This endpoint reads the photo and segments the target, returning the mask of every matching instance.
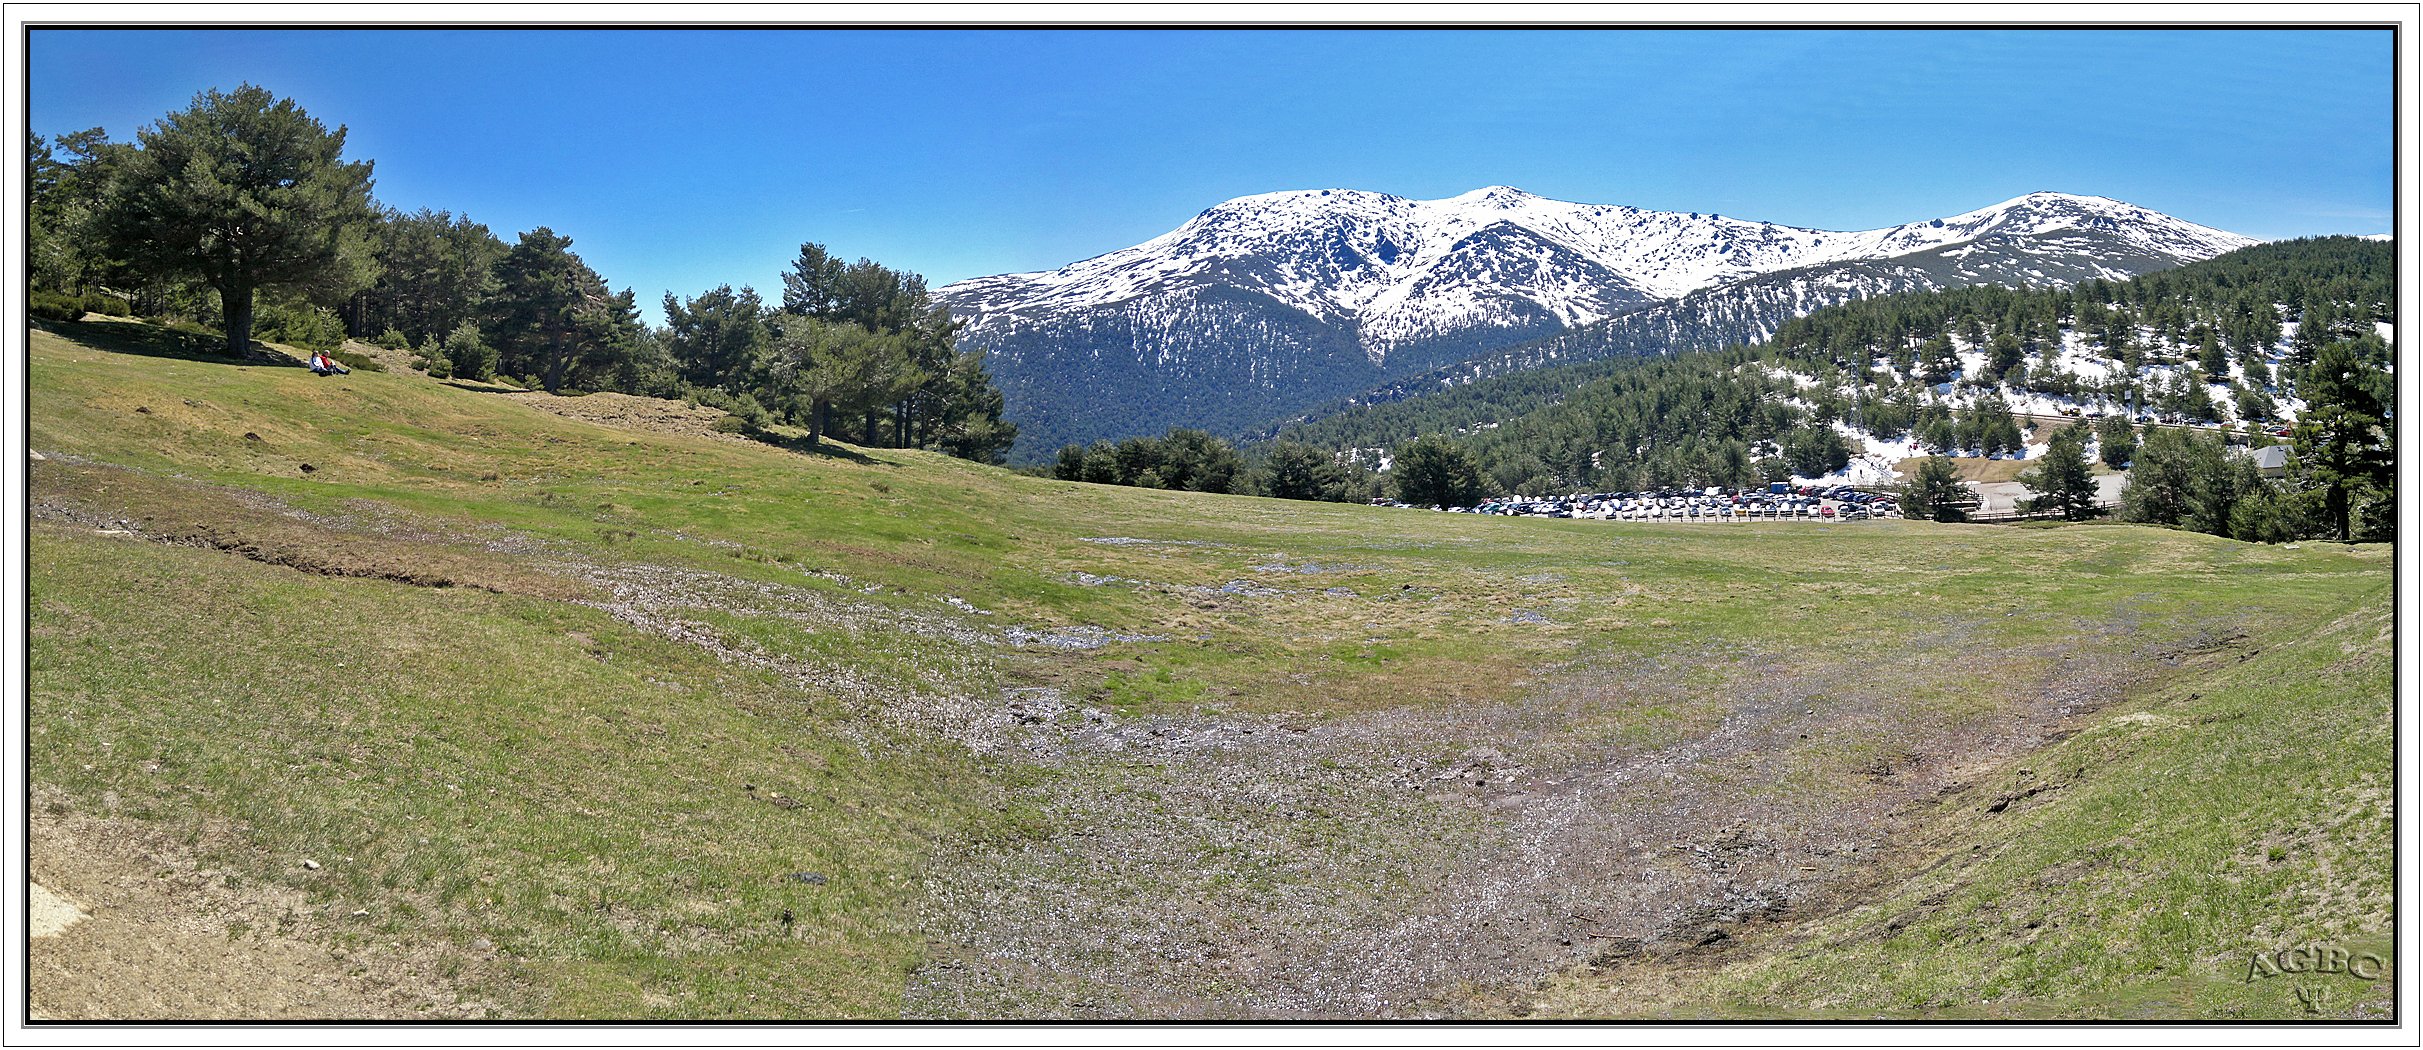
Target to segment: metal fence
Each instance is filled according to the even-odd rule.
[[[2060,520],[2064,515],[2058,511],[2022,511],[2015,510],[1988,514],[1971,514],[1966,519],[1969,523],[1986,524],[2007,524],[2026,521],[2049,520]],[[2091,517],[2097,518],[2106,517],[2120,506],[2119,501],[2101,501],[2090,504]]]

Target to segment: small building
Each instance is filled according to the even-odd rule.
[[[2290,447],[2286,445],[2271,445],[2252,450],[2252,457],[2260,473],[2267,477],[2278,476],[2286,470],[2290,456]]]

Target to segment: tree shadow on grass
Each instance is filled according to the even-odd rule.
[[[223,335],[201,334],[129,320],[84,320],[72,322],[34,320],[32,326],[76,341],[83,345],[107,352],[216,364],[251,367],[303,367],[303,361],[254,341],[242,356],[228,354]]]
[[[879,465],[896,466],[899,464],[885,464],[852,447],[828,439],[814,444],[804,435],[795,436],[756,430],[745,430],[740,436],[794,453],[842,460],[859,465]]]

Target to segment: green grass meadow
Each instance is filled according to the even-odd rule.
[[[2040,530],[1913,524],[1661,526],[1492,518],[1105,487],[1037,479],[922,452],[844,448],[804,454],[746,441],[624,431],[555,416],[493,393],[394,371],[332,378],[185,353],[132,322],[89,322],[33,330],[31,602],[31,775],[75,810],[171,831],[233,876],[297,887],[331,915],[368,911],[336,937],[459,947],[458,984],[521,1017],[889,1017],[927,949],[915,922],[922,875],[938,858],[986,841],[1058,834],[1015,790],[1050,773],[869,715],[865,699],[640,628],[608,612],[594,576],[664,569],[792,590],[869,614],[855,625],[729,606],[703,595],[678,615],[782,666],[826,666],[878,693],[990,696],[1044,684],[1117,715],[1215,710],[1306,718],[1511,700],[1567,666],[1716,651],[1893,677],[1913,707],[1968,718],[1997,690],[2042,677],[2063,645],[2114,655],[2178,649],[2088,726],[1936,803],[1862,905],[1748,935],[1728,954],[1556,979],[1537,1003],[1545,1014],[1652,1016],[2302,1016],[2286,982],[2243,981],[2246,952],[2319,941],[2387,949],[2391,879],[2391,551],[2320,544],[2265,546],[2119,524]],[[1664,740],[1722,712],[1722,691],[1681,691],[1671,703],[1606,710],[1574,724],[1575,740]],[[1085,629],[1159,639],[1077,651],[954,642],[919,627]],[[1814,780],[1871,760],[1849,740],[1811,757]],[[444,587],[389,578],[404,564],[444,566]],[[1997,797],[2060,783],[1984,816]]]

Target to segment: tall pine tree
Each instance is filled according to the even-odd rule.
[[[346,129],[329,130],[294,103],[247,83],[230,94],[211,89],[137,134],[139,148],[116,169],[94,225],[111,253],[150,277],[200,279],[219,293],[229,352],[248,351],[257,293],[275,289],[321,302],[338,302],[370,281],[371,163],[342,160]]]
[[[550,393],[616,375],[638,349],[642,333],[632,292],[609,293],[603,278],[569,250],[573,240],[543,226],[523,234],[498,267],[498,289],[494,297],[487,341],[499,351],[501,370],[518,377],[535,376]]]
[[[2018,483],[2037,495],[2026,503],[2028,511],[2056,511],[2067,521],[2080,521],[2093,516],[2096,487],[2084,450],[2083,425],[2071,425],[2063,428],[2053,436],[2046,454],[2035,467],[2018,475]]]
[[[2324,513],[2340,539],[2358,539],[2354,516],[2357,496],[2371,493],[2388,494],[2394,490],[2393,434],[2384,404],[2376,390],[2377,370],[2362,360],[2355,343],[2337,342],[2320,347],[2300,389],[2308,404],[2293,435],[2298,460],[2324,494]]]

